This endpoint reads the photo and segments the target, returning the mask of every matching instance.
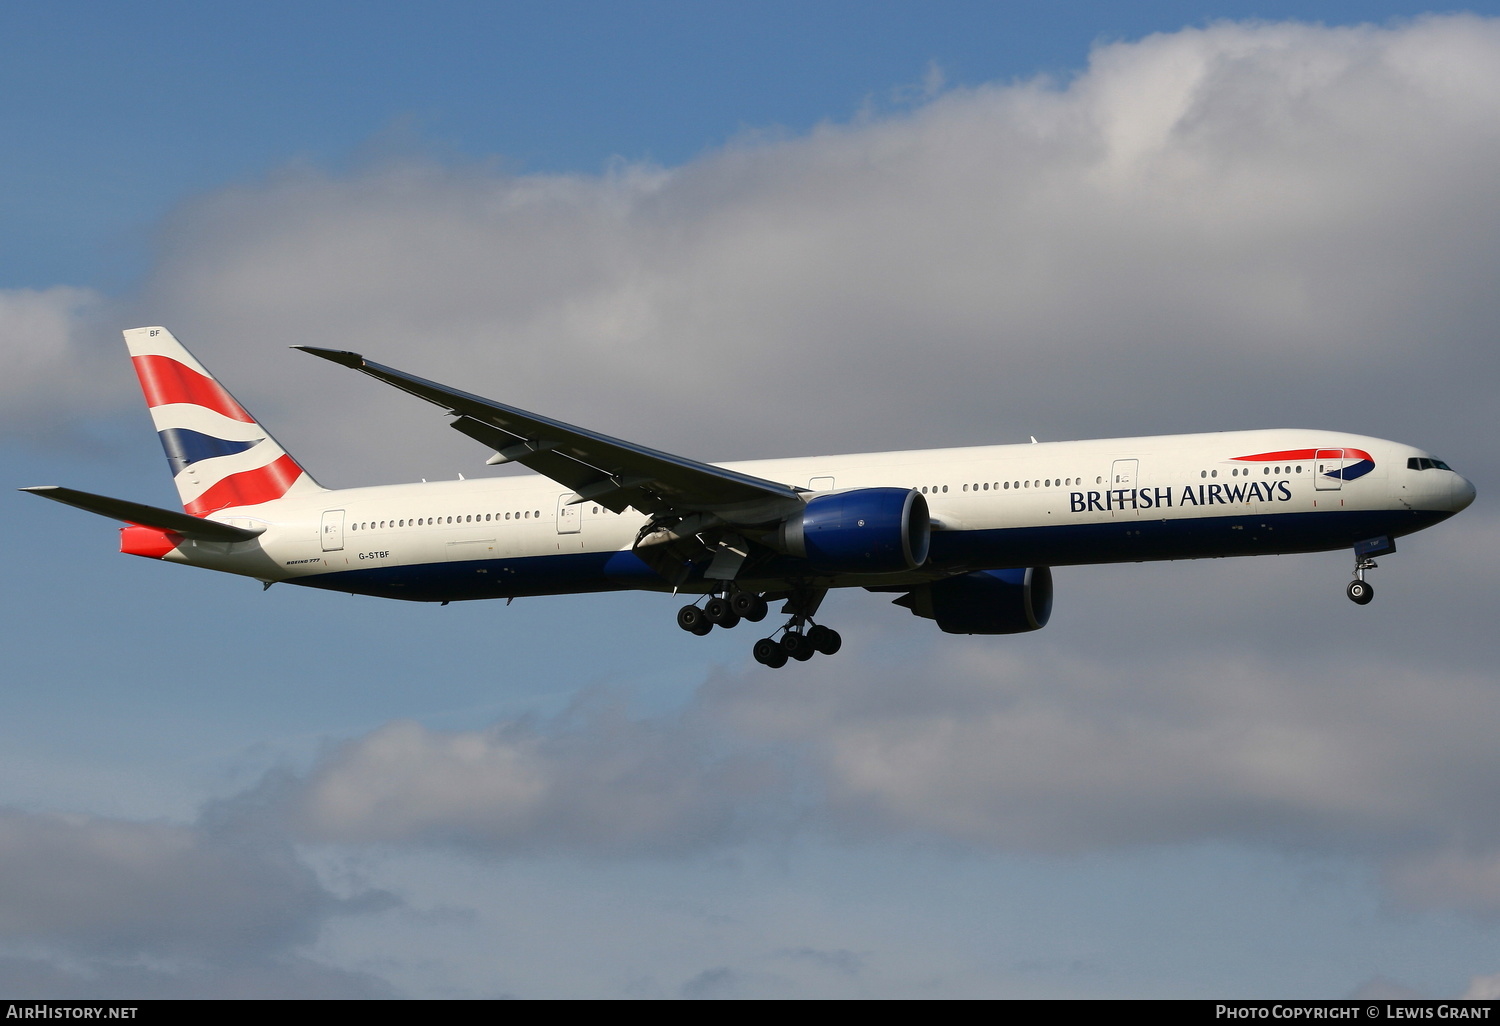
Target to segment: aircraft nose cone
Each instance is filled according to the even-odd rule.
[[[1452,506],[1455,512],[1465,509],[1473,502],[1477,494],[1475,486],[1465,477],[1458,475],[1452,485],[1451,500]]]

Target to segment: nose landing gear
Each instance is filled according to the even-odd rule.
[[[1348,596],[1355,604],[1365,605],[1373,600],[1373,586],[1362,578],[1351,581],[1345,590]],[[1368,566],[1362,566],[1356,572],[1361,572],[1365,569],[1373,569],[1377,565],[1372,561],[1368,561]]]
[[[1373,587],[1365,578],[1365,573],[1378,567],[1373,557],[1379,555],[1386,555],[1395,551],[1395,544],[1390,538],[1384,536],[1359,542],[1354,546],[1356,565],[1353,573],[1354,579],[1347,586],[1346,593],[1350,600],[1361,606],[1372,602],[1374,592]]]

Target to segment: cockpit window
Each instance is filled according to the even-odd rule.
[[[1436,469],[1443,470],[1451,472],[1451,468],[1445,462],[1435,459],[1423,457],[1413,457],[1408,459],[1407,465],[1409,469],[1415,470]]]

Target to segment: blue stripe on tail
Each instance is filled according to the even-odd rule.
[[[183,428],[167,428],[158,433],[174,474],[192,464],[207,459],[236,454],[248,450],[264,439],[241,441],[228,440]]]

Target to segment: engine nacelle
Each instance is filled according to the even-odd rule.
[[[917,615],[935,620],[942,631],[954,634],[1012,634],[1036,630],[1046,625],[1052,610],[1053,584],[1049,567],[1039,567],[981,571],[917,587],[895,602],[909,608]]]
[[[782,524],[777,536],[782,551],[807,559],[817,571],[842,573],[895,573],[918,568],[926,562],[930,543],[930,521],[926,500],[918,490],[882,487],[813,495],[800,513]]]

